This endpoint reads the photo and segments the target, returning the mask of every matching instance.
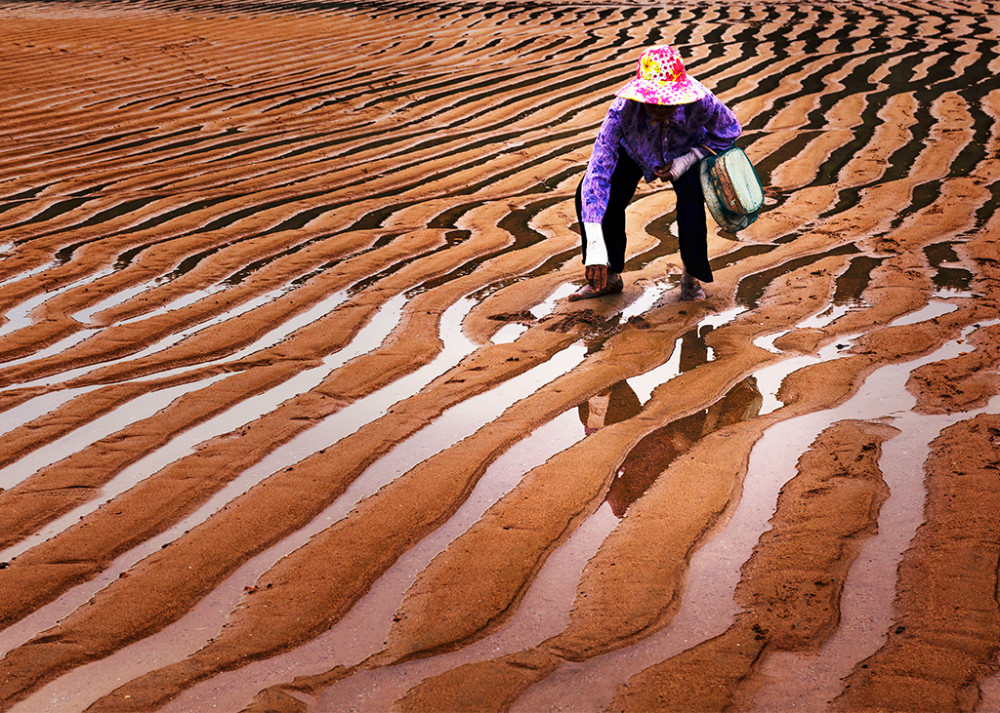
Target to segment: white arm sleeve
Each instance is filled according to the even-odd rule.
[[[696,148],[683,155],[673,160],[670,169],[670,177],[674,182],[678,179],[703,157],[703,153]]]
[[[600,265],[609,265],[606,246],[604,240],[602,227],[600,223],[584,223],[583,228],[587,246],[585,266]]]

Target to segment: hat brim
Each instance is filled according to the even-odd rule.
[[[631,80],[616,92],[616,96],[646,104],[667,105],[679,105],[692,103],[703,98],[708,94],[708,90],[695,79],[688,77],[684,81],[670,82],[659,82],[647,80],[636,77]]]

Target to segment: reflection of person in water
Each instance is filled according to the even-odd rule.
[[[707,336],[713,329],[710,325],[689,330],[681,337],[678,372],[683,373],[702,365],[710,361],[710,351],[706,341]]]
[[[638,398],[627,382],[622,380],[607,390],[593,396],[578,406],[581,421],[585,428],[585,434],[589,436],[602,427],[630,418],[641,411],[642,406]],[[709,349],[705,342],[705,337],[713,328],[708,327],[696,330],[690,330],[681,337],[678,370],[682,373],[709,362]]]
[[[685,452],[701,438],[716,430],[754,417],[759,413],[763,399],[757,387],[755,377],[748,377],[732,388],[721,400],[708,408],[672,422],[643,438],[627,455],[609,489],[607,500],[616,516],[622,517],[629,506],[644,493],[675,458]]]
[[[641,404],[638,398],[626,381],[622,380],[607,390],[595,395],[579,405],[578,412],[585,429],[585,434],[590,435],[602,427],[625,420],[639,413],[641,409]]]

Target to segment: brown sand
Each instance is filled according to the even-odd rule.
[[[998,201],[1000,16],[989,2],[584,4],[331,3],[146,0],[135,2],[0,2],[4,69],[0,186],[0,711],[774,711],[988,711],[1000,668],[996,478],[1000,440]],[[624,293],[574,305],[562,299],[582,278],[572,198],[609,98],[648,42],[677,44],[692,72],[736,110],[769,199],[765,212],[737,238],[717,230],[708,240],[716,276],[703,303],[678,302],[679,265],[671,191],[644,185],[633,203]]]

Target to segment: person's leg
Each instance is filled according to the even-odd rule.
[[[703,299],[706,295],[697,281],[712,282],[713,278],[707,255],[707,222],[705,211],[704,196],[697,166],[690,169],[673,183],[677,199],[677,212],[680,254],[684,269],[681,287],[681,300]]]
[[[608,289],[599,294],[587,285],[572,296],[570,300],[581,299],[621,292],[623,285],[620,275],[624,268],[627,239],[625,224],[625,211],[634,195],[642,175],[641,169],[623,150],[611,177],[609,200],[602,222],[602,231],[607,249],[609,265]],[[582,256],[586,262],[586,239],[583,234],[582,201],[582,180],[576,191],[575,201],[577,216],[581,229]]]

